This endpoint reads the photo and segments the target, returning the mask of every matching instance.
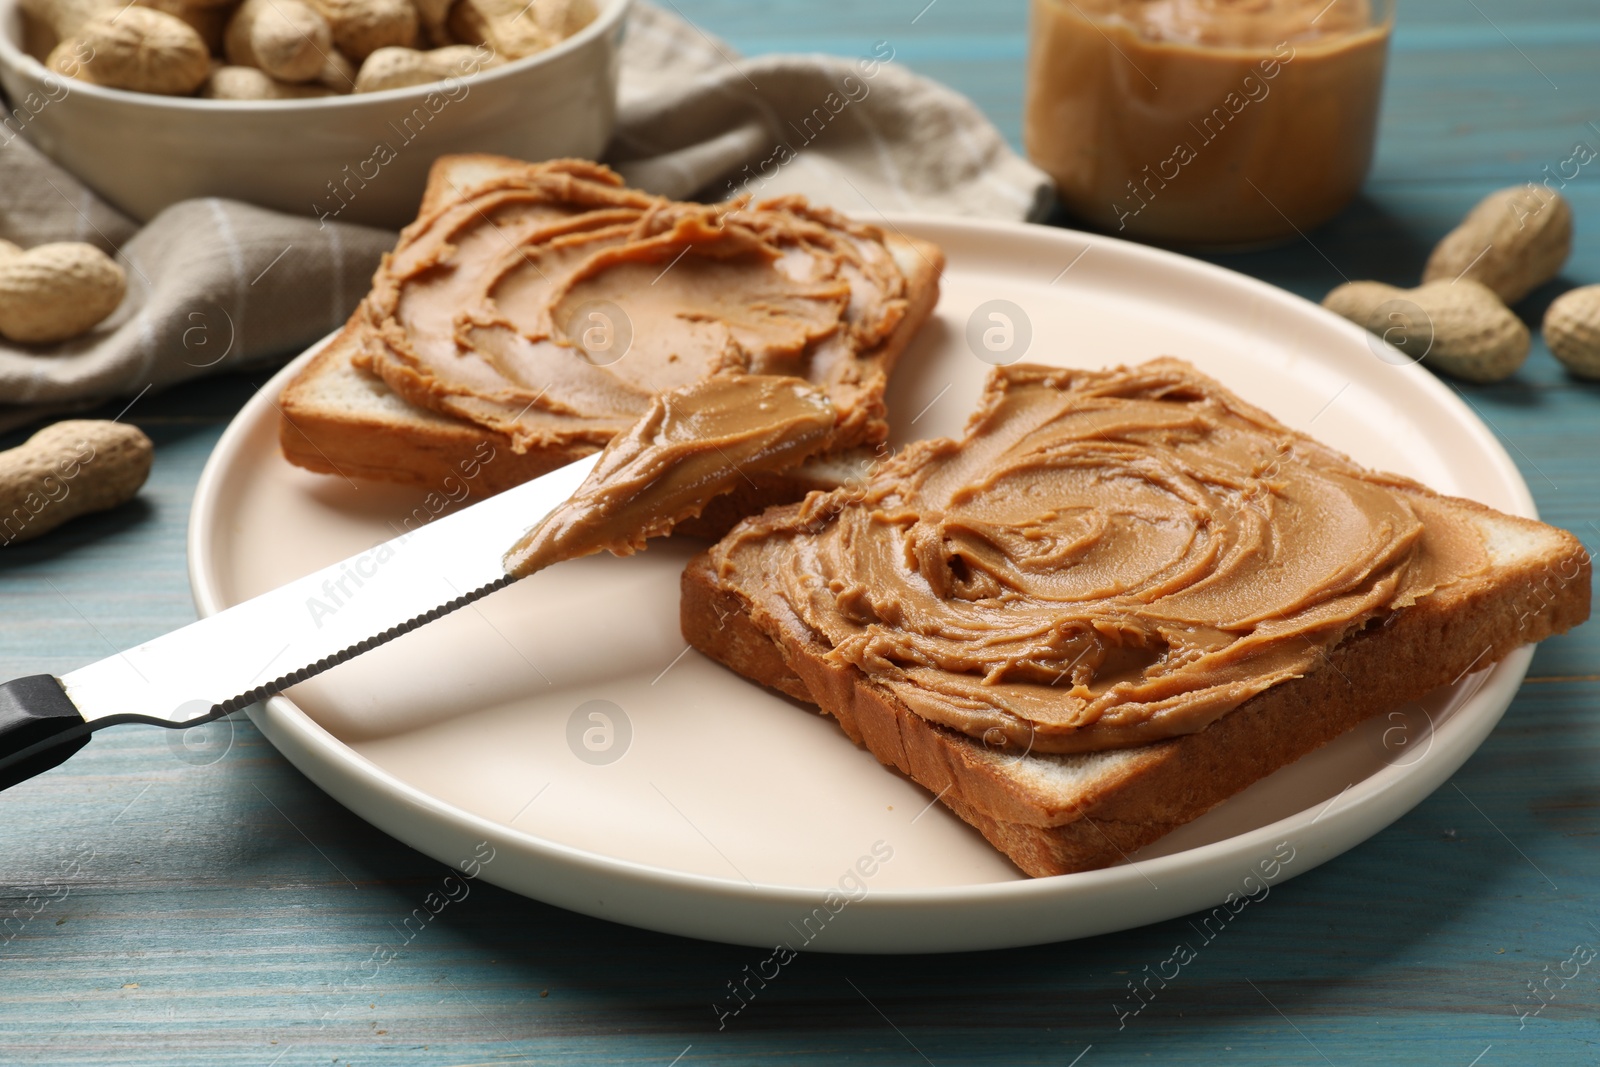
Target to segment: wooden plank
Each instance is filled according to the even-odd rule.
[[[103,1064],[434,1064],[741,1063],[778,1054],[798,1062],[1052,1064],[1134,1062],[1493,1064],[1592,1060],[1599,994],[1592,968],[1534,1017],[1526,984],[1556,971],[1578,941],[1597,945],[1600,744],[1600,631],[1591,626],[1545,643],[1503,724],[1452,782],[1376,838],[1250,906],[1133,1016],[1127,986],[1199,934],[1185,919],[1072,944],[972,955],[906,959],[802,957],[721,1032],[710,1006],[760,953],[636,931],[552,909],[481,884],[407,939],[404,923],[446,870],[373,830],[312,788],[243,720],[215,763],[183,762],[157,729],[126,728],[102,736],[65,768],[0,796],[0,1061]],[[1343,276],[1412,280],[1434,239],[1494,185],[1533,178],[1584,134],[1600,84],[1592,59],[1600,22],[1591,0],[1403,0],[1381,150],[1366,200],[1305,242],[1218,261],[1316,299]],[[157,465],[140,507],[84,520],[41,542],[0,552],[0,670],[8,675],[69,668],[190,620],[183,535],[194,482],[225,421],[261,380],[236,375],[142,399],[129,415],[158,441]],[[1022,6],[914,0],[905,5],[689,0],[674,5],[748,51],[817,49],[855,55],[886,39],[909,64],[969,92],[1015,140],[1024,44]],[[1545,515],[1600,547],[1600,474],[1592,458],[1600,387],[1572,382],[1539,346],[1514,383],[1462,389],[1508,443]],[[1600,188],[1587,173],[1571,189],[1581,233],[1567,281],[1600,282]],[[367,973],[375,944],[398,949],[394,962]],[[1555,286],[1521,308],[1535,322]]]

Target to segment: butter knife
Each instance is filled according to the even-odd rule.
[[[598,453],[482,501],[211,616],[61,676],[35,675],[0,684],[0,790],[57,766],[88,743],[94,731],[121,723],[146,723],[180,730],[199,725],[261,700],[513,583],[501,560],[515,542],[578,488],[598,460]],[[265,669],[274,672],[263,680],[262,652],[285,640],[288,644]]]

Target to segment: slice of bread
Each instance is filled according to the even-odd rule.
[[[576,443],[517,451],[508,435],[460,417],[411,404],[377,376],[354,364],[360,350],[356,316],[285,388],[280,396],[280,444],[287,460],[312,471],[449,491],[459,482],[474,496],[492,495],[596,451],[594,444]],[[853,446],[832,451],[794,472],[757,478],[740,492],[713,502],[699,519],[680,525],[684,532],[717,537],[738,518],[772,504],[793,501],[810,490],[832,488],[851,478],[872,459],[871,447]],[[906,280],[907,311],[885,345],[871,357],[886,378],[937,302],[943,253],[928,242],[889,233],[884,240]],[[482,188],[514,180],[529,164],[491,155],[456,155],[441,158],[432,169],[420,212],[425,216]],[[467,468],[475,472],[469,480],[461,477]]]
[[[1480,531],[1490,563],[1487,571],[1455,581],[1344,636],[1309,672],[1260,692],[1197,732],[1129,748],[1060,755],[1000,749],[912,712],[891,690],[851,664],[829,660],[830,645],[792,614],[781,618],[758,606],[764,580],[751,542],[734,535],[690,563],[682,578],[681,622],[684,635],[697,649],[753,680],[820,708],[884,763],[924,786],[1030,875],[1041,876],[1093,869],[1113,864],[1372,715],[1401,706],[1497,660],[1517,647],[1569,629],[1589,616],[1590,560],[1578,540],[1565,531],[1403,483],[1395,491],[1422,497]]]

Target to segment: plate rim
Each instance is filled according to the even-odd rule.
[[[617,858],[537,836],[466,810],[407,783],[335,737],[281,694],[249,709],[250,717],[280,752],[316,785],[369,822],[378,822],[343,794],[354,789],[431,816],[441,827],[473,839],[512,842],[534,863],[645,889],[789,910],[817,904],[830,887],[750,883]],[[873,890],[853,905],[857,917],[935,906],[957,909],[1097,896],[1159,876],[1218,882],[1216,871],[1225,869],[1234,883],[1239,861],[1261,855],[1269,841],[1295,840],[1332,810],[1340,795],[1328,800],[1265,825],[1178,852],[1099,870],[1057,876],[930,887]],[[1480,746],[1508,708],[1528,668],[1533,649],[1525,645],[1477,674],[1477,686],[1434,733],[1428,760],[1386,766],[1346,788],[1357,793],[1319,831],[1325,846],[1307,862],[1285,868],[1281,881],[1293,879],[1362,842],[1400,818],[1443,784]],[[1362,344],[1368,333],[1297,294],[1216,264],[1109,236],[1029,223],[896,214],[867,220],[937,238],[939,230],[980,238],[1084,242],[1173,270],[1192,272],[1301,314],[1310,314]],[[229,422],[202,470],[191,506],[186,539],[189,579],[197,611],[203,618],[223,608],[216,557],[211,544],[226,477],[264,417],[270,421],[275,397],[285,382],[337,334],[319,340],[273,375]],[[1065,940],[1147,924],[1210,906],[1203,904],[1136,914],[1132,921],[1080,922],[1073,933],[1046,932],[1041,936],[953,936],[948,933],[924,946],[896,943],[808,946],[807,951],[882,952],[976,950]],[[1422,366],[1407,364],[1388,368],[1411,378],[1474,436],[1519,505],[1514,513],[1538,517],[1530,489],[1501,443],[1468,404]],[[632,925],[739,944],[768,944],[769,940],[693,929],[697,924],[593,910],[562,900],[551,903]],[[450,863],[409,835],[378,826],[404,843]],[[335,769],[343,772],[348,789],[324,780]],[[504,885],[487,867],[481,877]],[[1213,891],[1199,893],[1219,905]],[[511,884],[510,891],[535,896]]]

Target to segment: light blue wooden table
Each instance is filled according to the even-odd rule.
[[[1184,920],[1091,940],[1013,951],[930,958],[804,957],[721,1033],[710,1006],[751,951],[640,932],[542,906],[479,883],[373,977],[348,981],[446,872],[331,803],[243,722],[226,757],[204,766],[178,760],[159,730],[127,727],[102,736],[66,767],[0,797],[0,916],[30,914],[0,925],[0,1064],[417,1064],[740,1063],[760,1058],[839,1064],[1437,1064],[1457,1067],[1600,1062],[1600,961],[1583,968],[1535,1017],[1529,985],[1559,971],[1579,944],[1600,945],[1600,628],[1590,626],[1544,645],[1507,719],[1451,783],[1374,840],[1273,892],[1244,914],[1123,1030],[1112,1008],[1128,980],[1190,933]],[[1600,149],[1600,7],[1595,0],[1401,0],[1380,151],[1364,200],[1305,244],[1218,261],[1315,299],[1346,276],[1415,277],[1431,244],[1488,189],[1539,178],[1584,142]],[[241,376],[146,397],[129,416],[157,440],[157,466],[140,503],[0,557],[0,676],[63,671],[193,619],[184,566],[184,528],[195,480],[223,425],[261,380]],[[678,9],[747,52],[813,50],[857,54],[889,39],[901,60],[968,93],[1017,141],[1026,21],[1020,3],[677,0]],[[1463,390],[1507,443],[1548,519],[1600,546],[1600,387],[1569,380],[1541,346],[1513,382]],[[1567,186],[1581,234],[1566,276],[1520,308],[1533,322],[1563,286],[1600,280],[1600,162]]]

